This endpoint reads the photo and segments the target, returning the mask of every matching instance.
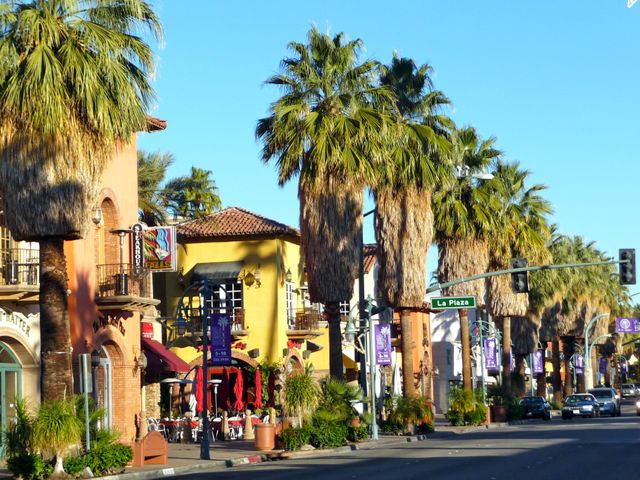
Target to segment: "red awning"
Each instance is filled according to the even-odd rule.
[[[180,372],[187,372],[191,369],[189,365],[174,353],[169,350],[162,344],[154,340],[146,338],[141,338],[141,344],[147,358],[147,370],[157,373],[162,373],[163,371]]]

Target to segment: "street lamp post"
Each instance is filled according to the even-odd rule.
[[[483,403],[486,403],[486,388],[484,370],[485,372],[484,359],[484,340],[483,329],[487,328],[487,338],[496,338],[499,342],[501,338],[501,334],[492,323],[484,320],[476,319],[474,323],[478,333],[478,338],[480,349],[480,362],[481,382]]]
[[[363,214],[363,221],[360,230],[360,241],[359,264],[358,291],[358,309],[360,322],[365,323],[367,319],[367,303],[365,299],[364,276],[365,276],[364,259],[364,218],[374,213],[376,209],[373,209]],[[366,360],[365,355],[360,352],[356,351],[359,361],[359,378],[358,382],[361,388],[366,392],[367,383],[366,374]]]
[[[611,337],[610,333],[599,336],[595,338],[593,342],[589,345],[585,337],[585,349],[587,353],[585,361],[585,387],[587,391],[593,388],[593,378],[591,368],[592,349],[597,345],[600,340]],[[587,360],[589,364],[589,367],[587,367]]]
[[[609,313],[602,313],[594,316],[586,326],[584,332],[585,346],[585,350],[587,354],[585,360],[584,374],[585,376],[585,386],[586,390],[593,388],[593,376],[591,358],[591,350],[589,344],[589,336],[591,327],[600,319],[609,316]],[[598,343],[596,338],[592,344]]]

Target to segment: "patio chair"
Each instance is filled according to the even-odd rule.
[[[147,418],[147,427],[148,431],[157,431],[162,434],[166,439],[167,437],[167,433],[166,429],[164,425],[159,423],[157,419],[153,418]]]

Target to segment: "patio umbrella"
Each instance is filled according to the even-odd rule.
[[[255,409],[262,408],[263,404],[262,399],[261,373],[259,368],[256,368],[255,377],[255,394],[254,407]]]
[[[228,411],[231,406],[230,400],[229,383],[229,377],[228,370],[224,366],[222,376],[222,381],[219,388],[218,397],[218,405],[224,410]]]
[[[197,413],[203,413],[203,402],[204,398],[203,393],[204,383],[203,376],[203,372],[202,368],[198,368],[196,376],[195,388],[196,408]]]
[[[267,407],[271,408],[275,408],[275,372],[270,372],[268,380],[267,390],[268,398],[267,403]]]
[[[243,376],[242,371],[239,367],[238,370],[235,386],[234,384],[234,392],[236,399],[234,404],[234,408],[239,411],[241,411],[244,409],[243,392],[244,388],[243,383]]]

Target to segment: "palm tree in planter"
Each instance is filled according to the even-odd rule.
[[[526,182],[531,172],[525,170],[521,170],[518,163],[507,163],[499,161],[493,178],[490,182],[493,193],[499,201],[499,209],[493,213],[496,223],[496,235],[491,236],[490,247],[490,271],[511,269],[510,259],[521,256],[527,257],[529,264],[543,263],[549,257],[545,245],[550,234],[546,218],[552,211],[550,204],[539,194],[547,187],[537,184],[527,188]],[[503,355],[502,362],[503,384],[510,388],[511,317],[524,317],[528,309],[528,295],[513,293],[509,274],[487,278],[489,297],[489,310],[492,316],[502,320]]]
[[[61,398],[72,391],[70,330],[67,308],[67,273],[63,242],[81,238],[87,232],[89,212],[93,206],[103,168],[118,149],[147,125],[145,111],[154,94],[148,80],[154,66],[151,48],[136,34],[145,26],[157,37],[161,35],[161,27],[155,14],[145,0],[77,0],[25,1],[17,0],[0,4],[0,164],[0,191],[7,225],[15,239],[40,242],[40,314],[41,340],[41,391],[44,400]]]
[[[436,183],[446,176],[445,159],[450,149],[448,131],[452,125],[451,119],[439,113],[442,107],[450,104],[442,92],[432,89],[430,65],[416,66],[412,59],[393,57],[392,64],[381,69],[381,83],[389,88],[396,96],[397,100],[386,109],[395,119],[394,125],[388,129],[385,147],[386,162],[381,163],[377,179],[373,186],[376,204],[375,217],[375,230],[380,271],[378,280],[380,290],[386,304],[400,311],[402,352],[403,392],[404,397],[413,397],[415,393],[411,310],[423,307],[426,288],[426,263],[427,251],[433,241],[433,215],[431,207],[431,193]]]
[[[283,185],[297,175],[300,204],[301,242],[311,302],[323,302],[329,325],[330,375],[341,378],[343,374],[340,315],[339,303],[351,298],[358,267],[358,258],[361,247],[360,229],[362,224],[364,188],[374,170],[373,166],[379,157],[375,151],[376,142],[370,140],[384,130],[385,120],[372,106],[373,102],[389,96],[388,91],[375,85],[378,65],[372,61],[358,62],[363,43],[359,40],[347,41],[342,33],[332,37],[313,28],[308,32],[308,44],[293,42],[288,45],[294,56],[282,60],[281,73],[268,79],[266,83],[281,87],[285,93],[270,106],[270,115],[258,121],[256,137],[263,142],[262,158],[264,162],[274,161],[277,167],[279,184]]]
[[[490,190],[485,182],[473,176],[488,169],[502,153],[494,147],[495,139],[482,140],[473,127],[466,127],[455,131],[452,138],[452,157],[454,165],[462,167],[466,174],[458,177],[451,176],[449,182],[443,183],[439,189],[434,192],[433,201],[435,236],[438,249],[438,282],[443,283],[487,272],[489,264],[489,239],[493,231],[493,218],[490,211],[497,209],[495,197],[490,194]],[[466,390],[472,390],[468,311],[464,309],[459,311],[461,328],[463,367],[463,385]],[[485,304],[485,283],[482,279],[452,286],[444,290],[443,294],[447,296],[476,296],[478,309]]]

